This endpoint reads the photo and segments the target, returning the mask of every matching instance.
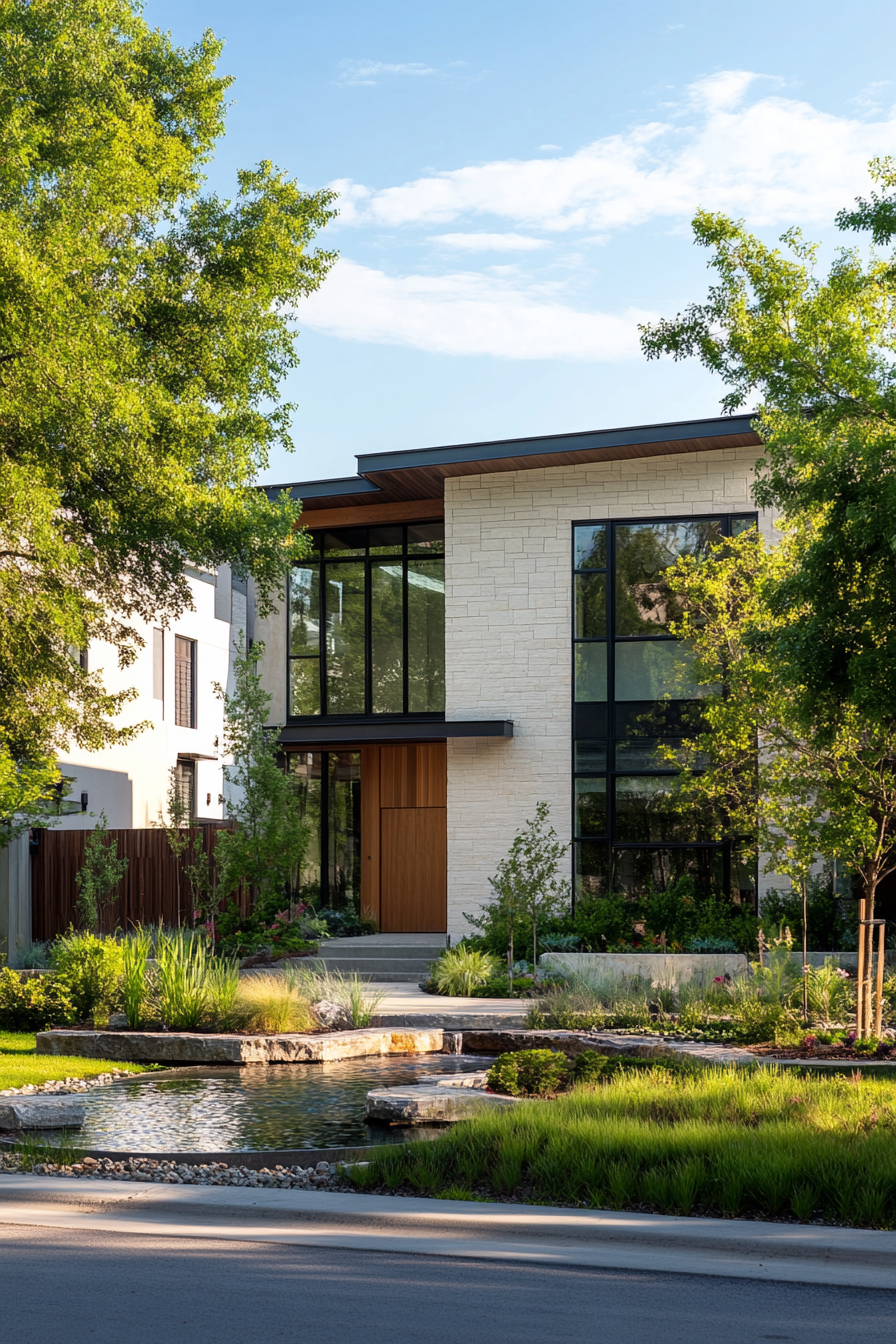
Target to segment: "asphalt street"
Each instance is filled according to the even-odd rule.
[[[319,1344],[390,1344],[399,1340],[432,1344],[682,1344],[744,1344],[772,1340],[810,1344],[891,1344],[896,1326],[896,1292],[633,1271],[564,1268],[238,1242],[224,1242],[0,1225],[0,1317],[3,1339],[22,1344],[226,1344],[308,1341]]]

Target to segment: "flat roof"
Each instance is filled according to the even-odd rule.
[[[305,502],[308,509],[352,505],[363,506],[402,500],[431,499],[444,494],[444,481],[447,477],[578,464],[587,462],[761,445],[761,440],[752,427],[752,413],[553,435],[537,436],[357,455],[358,474],[354,476],[263,487],[272,499],[284,490]]]

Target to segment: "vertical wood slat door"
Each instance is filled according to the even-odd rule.
[[[380,748],[379,795],[379,871],[380,927],[383,932],[444,932],[447,922],[447,751],[444,743],[430,743]]]

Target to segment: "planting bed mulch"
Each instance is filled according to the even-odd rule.
[[[853,1062],[891,1062],[896,1064],[896,1043],[887,1044],[882,1043],[872,1052],[866,1051],[858,1052],[852,1047],[834,1044],[809,1047],[797,1046],[791,1047],[768,1043],[743,1046],[750,1053],[770,1059],[793,1060],[823,1060]]]

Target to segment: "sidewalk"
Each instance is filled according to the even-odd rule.
[[[459,1201],[318,1192],[164,1186],[0,1175],[0,1224],[102,1231],[209,1240],[245,1241],[573,1266],[644,1270],[827,1285],[896,1289],[896,1233],[787,1224],[675,1217]]]
[[[522,999],[498,999],[471,997],[446,997],[427,993],[414,983],[384,983],[369,985],[371,992],[383,992],[385,996],[376,1010],[376,1016],[387,1026],[445,1027],[449,1030],[466,1026],[497,1029],[503,1026],[522,1026],[533,1001]]]

